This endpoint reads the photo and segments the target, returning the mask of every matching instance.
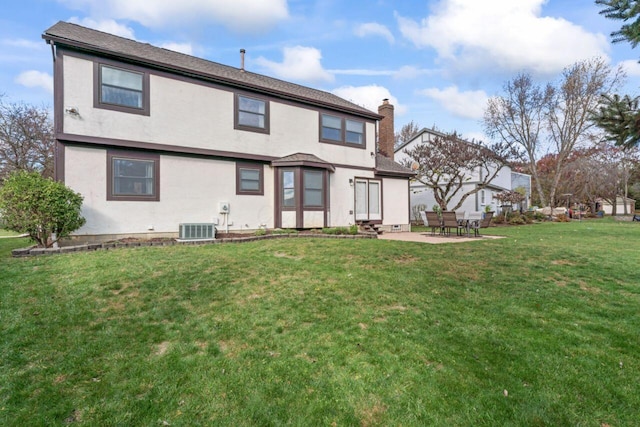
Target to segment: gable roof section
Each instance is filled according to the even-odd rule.
[[[412,137],[405,141],[396,148],[394,149],[394,153],[401,152],[406,146],[415,141],[416,138],[426,133],[429,133],[437,137],[444,137],[448,136],[444,133],[433,129],[424,128],[419,131],[415,133]]]
[[[158,69],[236,87],[268,94],[273,96],[346,112],[375,120],[382,119],[380,115],[328,92],[303,86],[195,57],[80,26],[80,25],[60,21],[45,31],[41,37],[51,43],[68,46],[80,50],[124,59]]]

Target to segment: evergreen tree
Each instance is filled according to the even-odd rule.
[[[624,22],[620,30],[616,31],[611,34],[614,43],[624,41],[628,41],[635,48],[640,42],[640,3],[636,0],[595,0],[595,4],[605,7],[599,12],[606,17],[612,19],[620,20]]]
[[[603,94],[600,106],[592,118],[596,125],[604,131],[606,140],[610,141],[623,148],[630,148],[640,144],[640,116],[638,108],[640,101],[638,97],[633,98],[628,95],[621,97],[615,93],[613,96]]]

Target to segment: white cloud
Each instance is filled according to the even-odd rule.
[[[236,31],[249,32],[261,32],[267,30],[288,17],[287,0],[245,0],[223,1],[201,0],[156,0],[152,1],[146,0],[58,0],[71,7],[86,11],[95,16],[107,17],[113,19],[123,19],[138,22],[145,26],[157,28],[167,26],[177,26],[185,24],[193,25],[194,22],[205,22],[214,21]]]
[[[451,86],[444,89],[431,88],[418,91],[418,93],[428,97],[438,102],[444,109],[461,118],[474,119],[479,119],[483,117],[484,111],[488,98],[487,94],[483,91],[468,91],[460,92],[457,86]]]
[[[43,72],[33,70],[29,70],[21,73],[16,77],[15,82],[24,86],[31,88],[35,87],[44,89],[50,93],[53,93],[53,78],[50,74]]]
[[[628,76],[635,77],[640,77],[640,63],[636,60],[625,60],[620,63],[620,64],[625,72],[626,72]]]
[[[415,79],[421,76],[433,73],[433,70],[426,69],[420,68],[413,66],[403,66],[393,73],[393,78],[399,80],[410,80]]]
[[[334,76],[322,68],[321,61],[322,56],[320,50],[310,47],[296,46],[283,49],[283,62],[280,63],[268,60],[264,57],[260,57],[255,60],[255,63],[264,68],[277,77],[287,80],[291,80],[311,82],[333,82]]]
[[[391,76],[395,74],[395,71],[389,70],[380,70],[358,69],[337,69],[333,70],[328,70],[329,73],[339,75],[348,75],[369,76]]]
[[[367,86],[345,86],[337,88],[331,91],[334,94],[374,112],[378,112],[378,106],[382,105],[382,100],[386,98],[394,106],[394,110],[397,115],[402,115],[407,112],[407,108],[399,103],[397,98],[391,95],[390,91],[384,87],[376,85],[369,85]]]
[[[354,30],[354,34],[359,37],[376,36],[380,36],[384,38],[391,44],[394,44],[395,38],[387,27],[383,25],[378,23],[373,22],[371,23],[366,23],[358,25]]]
[[[189,43],[184,43],[168,42],[160,45],[162,48],[182,53],[189,55],[193,55],[193,46]]]
[[[38,42],[30,40],[22,39],[4,39],[0,40],[0,44],[7,46],[20,48],[23,49],[43,49],[47,46],[39,40]]]
[[[564,19],[541,15],[542,5],[548,0],[495,0],[489,1],[441,0],[433,9],[434,13],[418,22],[412,19],[396,16],[402,35],[420,48],[432,48],[436,50],[441,60],[452,62],[461,68],[493,67],[511,71],[527,69],[537,73],[556,73],[572,63],[590,57],[607,55],[609,44],[606,35],[592,33]]]
[[[112,19],[106,19],[98,21],[90,18],[84,18],[72,17],[68,20],[70,22],[100,31],[119,36],[130,39],[135,40],[134,30],[127,26],[119,23]]]

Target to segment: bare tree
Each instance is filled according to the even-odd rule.
[[[395,133],[395,148],[399,147],[403,143],[409,140],[409,139],[420,131],[419,125],[413,121],[403,125],[400,131]]]
[[[459,202],[450,210],[458,210],[467,198],[483,189],[495,178],[510,156],[512,152],[506,144],[500,143],[487,147],[481,144],[462,140],[455,132],[442,136],[436,136],[433,140],[417,145],[413,148],[404,151],[408,158],[403,161],[406,167],[418,164],[416,180],[433,190],[435,199],[442,210],[449,210],[448,206],[454,197],[460,196]],[[474,188],[463,193],[464,184],[468,182],[475,177],[478,183]]]
[[[518,150],[522,161],[528,164],[541,204],[555,206],[557,190],[568,158],[577,147],[595,143],[593,113],[600,101],[602,93],[608,93],[620,85],[624,75],[620,67],[613,69],[601,57],[576,63],[565,69],[557,85],[547,84],[544,88],[535,84],[529,75],[522,73],[505,85],[503,96],[490,99],[484,116],[484,127],[488,135]],[[554,155],[554,168],[546,178],[541,177],[539,156]],[[549,184],[546,189],[542,182],[549,178]],[[551,152],[543,153],[544,148],[549,148]],[[550,142],[547,147],[545,141]]]
[[[0,179],[15,170],[22,170],[30,172],[36,171],[47,177],[53,177],[53,161],[54,137],[53,125],[47,110],[22,103],[6,103],[0,96]]]
[[[555,147],[558,157],[549,196],[550,205],[555,206],[556,191],[562,174],[565,161],[575,148],[582,144],[593,143],[595,136],[590,130],[595,126],[591,119],[592,112],[597,108],[602,93],[608,93],[619,86],[625,77],[621,67],[613,69],[601,57],[578,62],[564,70],[560,84],[548,107],[548,125],[549,137]]]
[[[538,156],[541,150],[541,131],[544,127],[545,110],[555,91],[551,84],[544,87],[535,84],[529,74],[521,73],[504,85],[504,95],[489,99],[483,122],[486,133],[493,138],[497,138],[507,144],[515,151],[522,162],[527,165],[535,183],[538,196],[543,206],[546,205],[546,199],[538,175],[537,164]]]

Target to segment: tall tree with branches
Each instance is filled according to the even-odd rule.
[[[610,93],[618,88],[625,76],[621,67],[613,68],[602,58],[594,58],[589,60],[580,61],[565,69],[562,74],[561,82],[549,104],[547,112],[547,121],[549,136],[558,156],[553,180],[549,195],[550,206],[555,206],[556,192],[566,160],[578,146],[584,143],[593,143],[596,137],[591,131],[594,125],[590,115],[597,108],[602,93]]]
[[[395,149],[401,145],[409,140],[409,139],[420,131],[419,125],[413,121],[403,125],[400,131],[395,133]]]
[[[546,198],[539,179],[537,167],[538,155],[541,150],[542,141],[541,132],[545,126],[544,124],[546,108],[554,95],[555,91],[551,85],[542,86],[535,84],[531,76],[525,73],[521,73],[504,85],[504,94],[489,99],[483,122],[485,130],[488,135],[505,143],[513,149],[522,163],[526,165],[536,185],[536,191],[543,206],[546,206]]]
[[[30,172],[38,172],[47,177],[53,177],[53,164],[54,136],[53,125],[47,110],[22,103],[8,103],[0,96],[0,179],[13,171],[20,170]]]

